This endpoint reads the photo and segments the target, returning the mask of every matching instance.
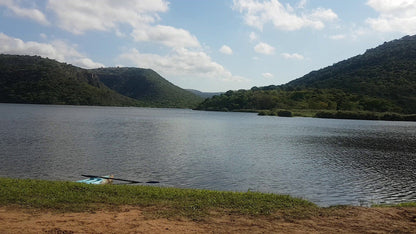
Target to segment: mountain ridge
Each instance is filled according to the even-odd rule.
[[[268,110],[274,113],[277,109],[296,109],[348,111],[394,112],[406,114],[416,114],[416,36],[406,36],[386,43],[372,49],[368,49],[364,54],[355,56],[332,65],[309,73],[284,85],[273,85],[262,87],[254,87],[250,90],[229,91],[221,95],[206,100],[196,108],[202,110],[227,110],[231,111],[242,110]]]
[[[127,106],[162,107],[190,108],[194,107],[203,99],[172,84],[152,70],[148,69],[132,68],[114,68],[84,69],[68,64],[58,62],[54,60],[37,56],[0,54],[0,102],[13,103],[54,104],[86,105]],[[102,81],[108,79],[108,74],[112,74],[119,79],[114,81],[123,84],[121,74],[124,71],[134,71],[128,78],[137,80],[128,86],[133,90],[136,90],[136,95],[128,95],[118,92],[112,87]],[[137,93],[144,92],[149,90],[159,95],[155,96],[145,94],[141,97]],[[146,79],[148,85],[143,89],[141,82],[136,81]],[[144,75],[138,74],[144,70]],[[150,90],[150,86],[156,87]]]
[[[250,90],[229,91],[223,94],[218,93],[204,100],[195,94],[203,95],[200,91],[182,89],[169,82],[151,69],[133,68],[110,68],[84,69],[38,56],[0,55],[0,102],[59,104],[88,105],[110,105],[191,108],[197,105],[196,109],[205,110],[251,110],[303,109],[320,110],[391,112],[409,114],[416,114],[416,36],[407,36],[388,42],[368,50],[364,53],[307,74],[286,84],[277,86],[254,87]]]
[[[371,49],[366,50],[364,54],[355,56],[332,65],[309,73],[284,85],[285,87],[300,88],[315,88],[322,89],[333,88],[342,90],[346,92],[365,95],[378,98],[390,99],[403,108],[404,113],[416,112],[416,74],[416,35],[414,36],[408,36],[388,42]]]
[[[188,91],[197,95],[198,96],[202,97],[203,98],[210,98],[216,95],[220,95],[224,93],[225,92],[203,92],[198,90],[192,89],[185,89]]]
[[[105,68],[91,69],[90,71],[98,76],[101,82],[111,89],[114,90],[123,95],[146,103],[150,106],[155,107],[175,107],[179,108],[188,107],[193,107],[200,103],[203,99],[175,85],[168,81],[151,69],[147,69],[131,67],[115,67],[113,68]]]
[[[112,106],[116,105],[125,106],[136,106],[141,104],[137,101],[123,96],[105,87],[94,74],[89,73],[87,70],[64,63],[60,63],[54,60],[37,56],[7,55],[0,55],[0,102],[13,103],[53,104],[88,105],[105,105]]]

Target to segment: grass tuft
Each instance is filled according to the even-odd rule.
[[[416,207],[416,202],[406,202],[408,203],[392,204],[381,204],[375,205],[372,207]]]

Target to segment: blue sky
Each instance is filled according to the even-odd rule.
[[[40,0],[36,1],[22,0],[0,0],[0,53],[34,55],[51,58],[86,68],[124,66],[130,66],[153,69],[171,82],[183,88],[189,88],[204,91],[222,91],[242,89],[248,89],[254,86],[277,85],[286,83],[310,72],[362,53],[387,41],[416,34],[416,0],[231,0]]]

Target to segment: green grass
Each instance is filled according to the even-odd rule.
[[[392,204],[383,204],[375,205],[372,207],[416,207],[416,202],[406,202],[408,203]]]
[[[167,188],[148,186],[114,185],[89,185],[71,182],[60,182],[25,179],[18,179],[0,178],[0,206],[15,205],[26,208],[52,209],[56,211],[71,212],[93,211],[99,209],[112,209],[126,205],[142,207],[155,207],[159,215],[169,216],[182,216],[197,219],[206,215],[211,211],[224,211],[241,214],[254,215],[266,215],[282,210],[289,213],[299,213],[311,211],[319,207],[311,202],[286,195],[281,195],[252,192],[224,192],[204,190]]]

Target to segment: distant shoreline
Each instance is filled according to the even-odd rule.
[[[256,113],[260,116],[267,116],[290,117],[309,117],[327,119],[338,119],[361,120],[391,121],[401,121],[416,122],[416,114],[403,114],[387,112],[383,113],[376,112],[360,111],[339,111],[317,110],[258,110],[246,109],[227,111],[229,110],[204,110],[188,108],[168,107],[137,106],[128,106],[94,105],[71,105],[67,104],[27,103],[22,103],[0,102],[0,104],[39,105],[51,105],[64,106],[105,107],[129,107],[146,108],[169,109],[179,109],[201,111],[229,112]],[[282,111],[285,114],[281,114]]]
[[[408,114],[410,115],[395,113],[388,112],[382,113],[377,112],[359,111],[339,111],[305,110],[307,111],[301,110],[284,110],[282,111],[258,111],[259,115],[261,115],[287,117],[299,116],[300,117],[310,117],[332,119],[341,119],[364,120],[371,120],[394,121],[416,121],[416,114]]]

